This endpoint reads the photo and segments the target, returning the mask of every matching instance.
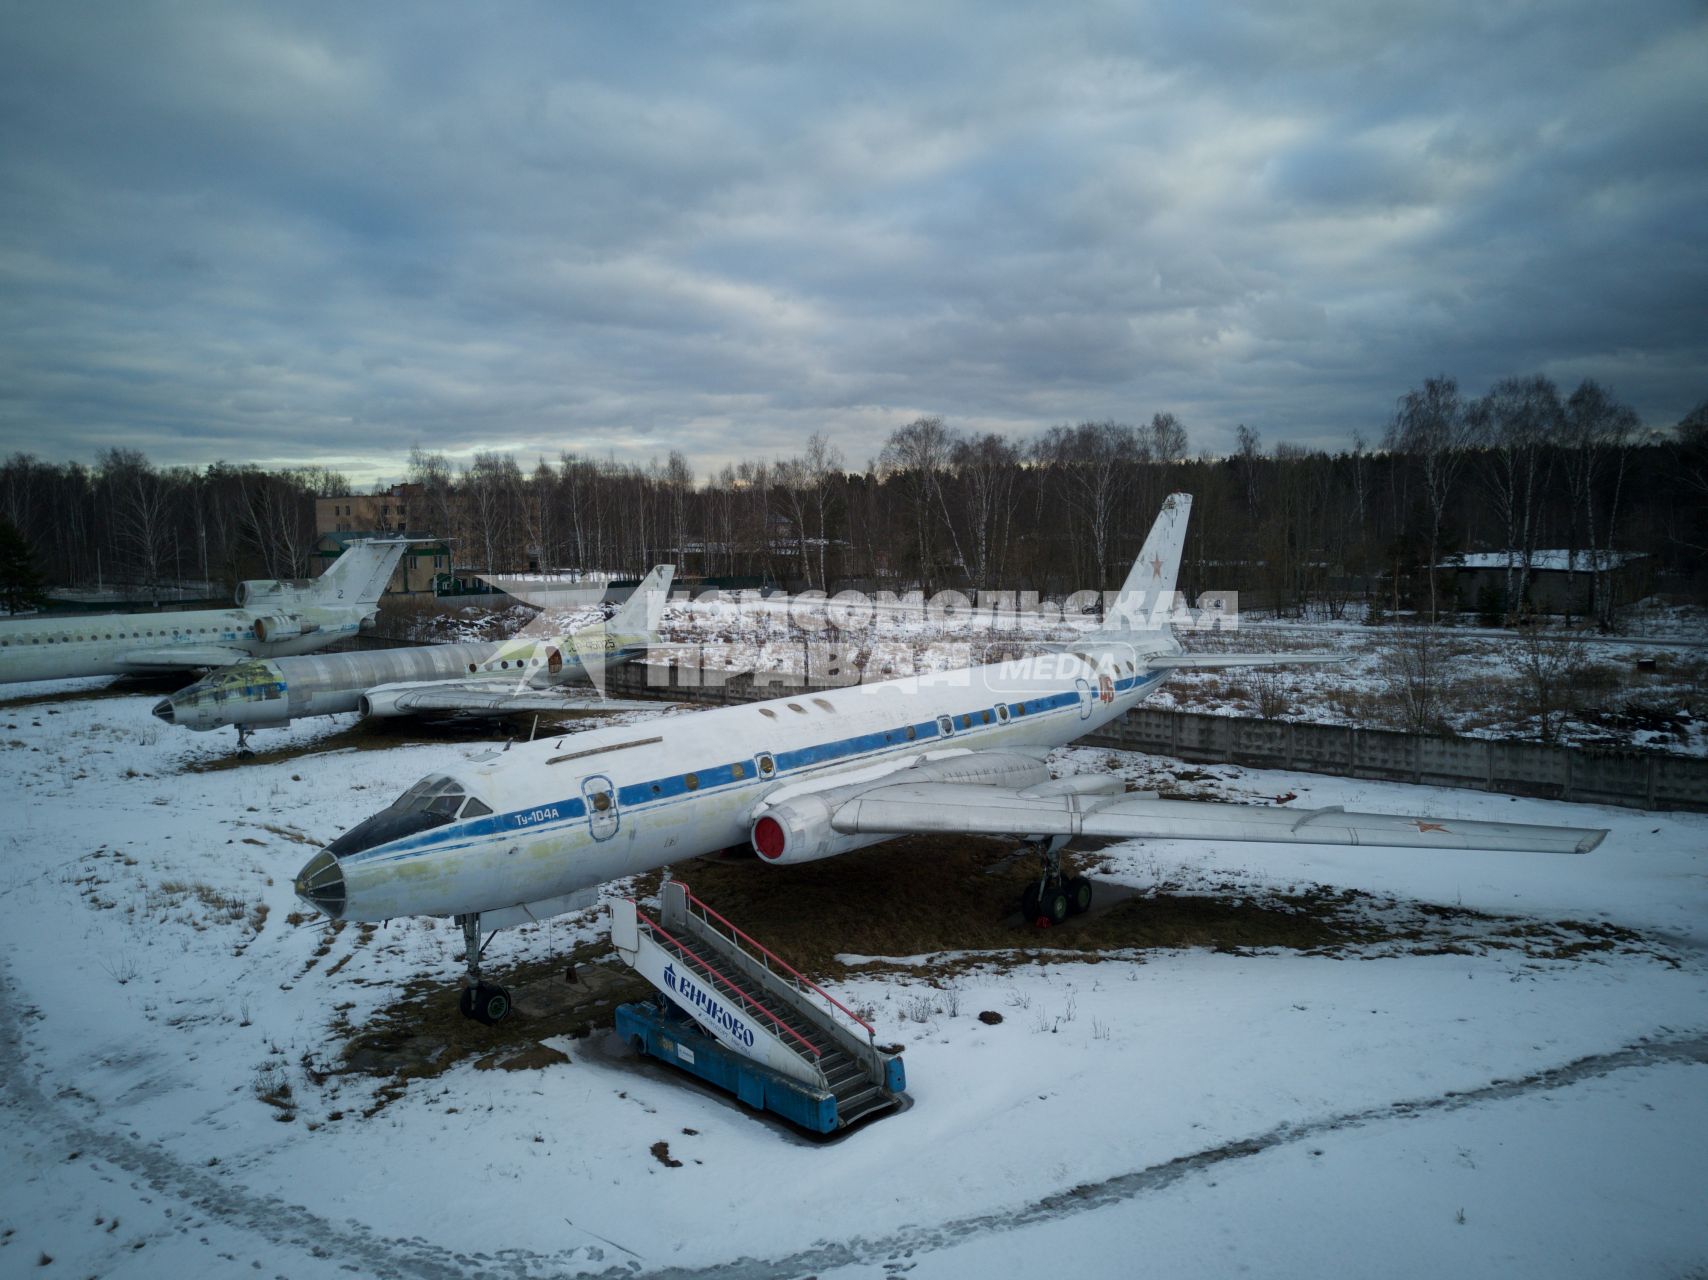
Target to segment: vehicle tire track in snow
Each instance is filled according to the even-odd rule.
[[[425,1280],[525,1280],[604,1260],[584,1247],[546,1255],[512,1249],[467,1254],[420,1239],[384,1237],[352,1218],[337,1223],[275,1196],[258,1194],[139,1139],[98,1127],[73,1115],[69,1107],[45,1095],[29,1074],[22,1050],[22,1029],[9,978],[0,967],[0,1109],[28,1118],[39,1141],[57,1136],[87,1155],[96,1155],[224,1223],[250,1232],[272,1245],[380,1277],[419,1277]],[[1623,1070],[1664,1063],[1708,1064],[1708,1031],[1662,1040],[1647,1040],[1523,1077],[1425,1099],[1404,1100],[1299,1124],[1284,1122],[1266,1132],[1048,1196],[1027,1206],[817,1245],[777,1259],[742,1258],[706,1267],[644,1271],[633,1261],[592,1274],[664,1280],[727,1280],[733,1276],[789,1279],[847,1265],[870,1265],[950,1246],[973,1236],[1008,1231],[1120,1203],[1162,1189],[1217,1166],[1330,1133],[1384,1121],[1455,1110],[1560,1088]]]
[[[257,1240],[361,1274],[406,1280],[521,1280],[542,1275],[542,1264],[556,1268],[574,1264],[575,1249],[548,1256],[503,1249],[493,1254],[459,1252],[416,1238],[384,1237],[352,1218],[336,1222],[274,1196],[256,1193],[208,1169],[189,1164],[165,1149],[78,1118],[67,1104],[44,1093],[31,1076],[22,1051],[22,1022],[9,975],[0,967],[0,1113],[12,1113],[29,1124],[15,1129],[20,1145],[37,1146],[58,1140],[85,1157],[97,1157],[136,1177],[156,1192],[187,1204],[226,1225],[253,1233]],[[294,1271],[287,1259],[275,1259],[271,1265],[287,1275]],[[614,1273],[632,1276],[632,1269],[619,1269]]]
[[[731,1280],[735,1277],[783,1280],[850,1265],[872,1265],[950,1246],[970,1237],[1013,1230],[1116,1204],[1160,1190],[1216,1166],[1331,1133],[1383,1121],[1451,1111],[1564,1087],[1631,1068],[1678,1062],[1708,1065],[1708,1032],[1663,1040],[1648,1040],[1514,1080],[1500,1080],[1481,1087],[1425,1099],[1405,1100],[1299,1124],[1284,1122],[1262,1134],[1175,1158],[1169,1161],[1050,1195],[1018,1209],[972,1216],[930,1226],[908,1227],[887,1236],[820,1245],[774,1260],[741,1259],[711,1267],[670,1269],[644,1273],[646,1280]]]

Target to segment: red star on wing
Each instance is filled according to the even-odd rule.
[[[1440,823],[1421,820],[1414,820],[1413,824],[1417,829],[1419,833],[1426,833],[1432,831],[1448,834],[1449,833],[1444,824]]]

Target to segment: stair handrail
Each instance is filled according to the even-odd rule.
[[[686,902],[699,908],[708,917],[721,923],[737,938],[757,949],[769,961],[773,961],[799,984],[803,984],[864,1029],[870,1043],[875,1044],[875,1028],[865,1020],[774,953],[695,896],[685,881],[679,879],[675,882],[681,886]]]
[[[639,910],[637,905],[636,912],[637,920],[670,943],[684,962],[697,966],[733,993],[744,1009],[761,1015],[802,1046],[815,1058],[822,1057],[822,1051],[762,1006],[757,1004],[713,966]]]

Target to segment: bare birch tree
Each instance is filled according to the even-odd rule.
[[[1503,608],[1509,617],[1515,616],[1527,598],[1536,555],[1543,499],[1554,457],[1552,446],[1562,429],[1562,408],[1555,385],[1547,377],[1537,376],[1503,379],[1469,412],[1484,447],[1484,477],[1502,527],[1507,554]]]
[[[1630,447],[1640,424],[1635,413],[1592,379],[1583,381],[1567,401],[1563,420],[1567,451],[1565,464],[1572,511],[1570,552],[1577,553],[1581,541],[1591,579],[1591,608],[1602,630],[1611,630],[1615,605],[1613,579],[1618,568],[1614,540]],[[1581,540],[1574,532],[1581,529]]]
[[[112,447],[101,454],[98,465],[100,481],[107,494],[116,544],[123,550],[128,566],[155,601],[159,600],[163,564],[170,538],[171,492],[163,478],[140,452]]]
[[[1444,375],[1426,380],[1422,389],[1411,391],[1402,396],[1386,438],[1387,448],[1414,457],[1423,481],[1430,522],[1427,569],[1431,624],[1438,622],[1437,564],[1440,554],[1442,524],[1456,476],[1475,437],[1475,424],[1465,410],[1455,380]]]

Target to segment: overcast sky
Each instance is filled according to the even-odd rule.
[[[0,451],[89,461],[109,443],[141,448],[159,463],[326,463],[364,481],[398,475],[414,442],[461,457],[482,448],[642,460],[678,447],[701,474],[731,458],[789,455],[823,429],[860,465],[898,424],[934,412],[959,428],[1025,435],[1055,423],[1176,412],[1197,449],[1227,450],[1241,421],[1274,441],[1341,446],[1358,430],[1377,438],[1398,394],[1443,371],[1474,394],[1507,373],[1599,378],[1659,428],[1708,396],[1708,5],[1689,3],[1161,4],[363,4],[7,3],[0,78]]]

